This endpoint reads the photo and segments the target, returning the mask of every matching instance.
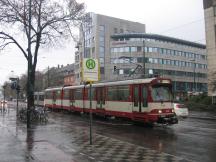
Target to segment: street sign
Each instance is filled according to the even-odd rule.
[[[82,80],[86,82],[94,82],[99,81],[100,77],[99,68],[99,64],[97,59],[88,58],[84,58],[82,64]]]

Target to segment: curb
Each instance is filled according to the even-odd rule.
[[[189,116],[187,117],[196,119],[207,120],[216,120],[216,117],[205,117],[193,116]]]

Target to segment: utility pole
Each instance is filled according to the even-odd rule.
[[[6,85],[4,85],[3,88],[4,92],[3,93],[4,97],[3,104],[3,111],[5,108],[5,93]]]
[[[146,76],[145,71],[145,41],[143,37],[143,74],[145,79],[145,74]]]
[[[48,65],[47,78],[47,87],[51,86],[49,84],[50,80],[50,76],[49,71],[50,73],[49,67]]]
[[[90,145],[92,145],[92,82],[90,82]]]

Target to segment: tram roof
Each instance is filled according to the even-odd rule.
[[[58,90],[60,90],[64,87],[56,87],[54,88],[49,88],[45,89],[45,91]]]
[[[121,85],[125,85],[129,84],[127,85],[134,84],[145,83],[149,83],[157,78],[147,78],[145,79],[136,79],[132,80],[116,81],[100,83],[92,84],[92,87],[102,87],[106,85],[107,86]],[[72,86],[64,87],[64,89],[70,89],[83,88],[84,86],[85,85],[81,85],[77,86]],[[86,87],[89,87],[89,85],[86,85]]]
[[[145,83],[149,83],[153,80],[157,78],[147,78],[145,79],[141,79],[127,80],[121,81],[109,82],[101,83],[93,84],[94,87],[98,87],[106,85],[110,86],[114,85],[118,85],[133,84]]]
[[[150,83],[154,80],[158,78],[146,78],[144,79],[140,79],[128,80],[118,81],[114,81],[99,83],[92,84],[92,87],[100,87],[107,86],[122,85],[138,84],[141,83]],[[72,89],[81,88],[88,87],[91,85],[87,84],[89,85],[81,85],[73,86],[61,87],[49,88],[44,91],[47,91],[59,90],[64,89]],[[162,79],[164,78],[159,78]]]

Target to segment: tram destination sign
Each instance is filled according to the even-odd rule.
[[[86,58],[84,58],[82,64],[82,80],[86,82],[94,82],[99,81],[100,75],[99,70],[99,66],[98,59]]]

